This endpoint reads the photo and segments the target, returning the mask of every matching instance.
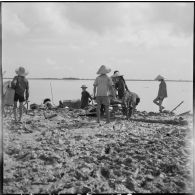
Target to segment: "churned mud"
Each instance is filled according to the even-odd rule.
[[[192,159],[192,147],[193,143],[192,130],[192,116],[188,115],[179,118],[168,113],[159,114],[155,113],[137,112],[133,118],[136,119],[143,119],[140,121],[126,120],[121,116],[117,116],[107,125],[103,120],[99,126],[94,117],[78,116],[85,111],[77,110],[58,109],[54,111],[47,111],[47,114],[55,114],[55,117],[46,120],[44,116],[44,111],[36,111],[30,115],[25,115],[23,124],[15,124],[9,116],[3,119],[4,154],[3,158],[4,162],[4,174],[3,189],[4,193],[130,193],[134,192],[139,193],[180,193],[178,192],[192,193],[193,184]],[[165,123],[168,119],[178,123],[169,124]],[[180,123],[177,121],[187,121],[187,123]],[[160,122],[152,123],[152,119]],[[145,120],[151,120],[151,122],[143,121]]]

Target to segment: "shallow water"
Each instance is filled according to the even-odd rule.
[[[93,95],[93,82],[95,81],[89,80],[29,80],[30,90],[30,103],[34,103],[41,104],[44,98],[48,98],[52,99],[50,83],[51,83],[53,95],[53,100],[56,105],[58,105],[59,100],[63,100],[80,99],[81,95],[81,85],[84,84],[88,86],[88,91]],[[185,102],[174,112],[181,113],[189,110],[193,111],[193,82],[167,82],[167,86],[168,98],[164,99],[163,105],[166,110],[171,110],[175,107],[182,101]],[[158,92],[159,82],[155,81],[126,81],[128,88],[132,91],[136,93],[140,96],[141,100],[137,108],[138,110],[143,111],[150,111],[157,112],[159,108],[153,103],[153,99],[156,98]]]

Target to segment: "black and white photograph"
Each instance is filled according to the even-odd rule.
[[[0,2],[1,14],[1,66],[0,70],[1,80],[1,134],[2,190],[3,194],[90,194],[175,193],[195,194],[194,181],[194,170],[193,89],[194,27],[194,2],[100,2],[87,1],[51,2],[5,2]]]

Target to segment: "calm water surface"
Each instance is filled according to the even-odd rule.
[[[95,81],[89,80],[47,80],[29,80],[30,90],[30,98],[29,96],[30,103],[34,103],[41,104],[44,98],[52,98],[51,94],[51,90],[50,83],[51,83],[53,95],[54,104],[58,105],[59,100],[73,100],[80,99],[81,95],[81,85],[84,84],[88,86],[88,91],[93,95],[93,82]],[[178,104],[182,101],[185,102],[177,109],[176,113],[181,113],[189,110],[193,111],[193,82],[166,82],[167,86],[168,98],[165,99],[163,103],[166,110],[171,110]],[[126,81],[128,87],[131,91],[135,92],[140,96],[141,100],[137,108],[138,110],[143,111],[151,111],[158,112],[158,107],[153,104],[153,100],[157,95],[159,86],[159,82],[155,81]]]
[[[29,80],[30,90],[30,96],[29,100],[33,103],[35,102],[39,104],[42,103],[43,99],[47,97],[51,98],[51,90],[50,83],[51,83],[53,95],[54,104],[58,105],[59,100],[67,100],[80,99],[81,95],[81,85],[84,84],[88,86],[88,91],[93,95],[93,81],[79,80]],[[177,113],[185,112],[189,110],[193,111],[193,82],[167,82],[167,87],[168,97],[164,100],[163,104],[167,110],[171,110],[178,104],[182,101],[185,102],[177,109]],[[140,103],[137,108],[138,110],[143,111],[158,111],[158,106],[154,105],[152,101],[157,95],[159,86],[159,82],[155,81],[127,81],[128,88],[132,91],[137,93],[141,99]]]

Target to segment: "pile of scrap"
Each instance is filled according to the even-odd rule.
[[[79,100],[64,100],[63,102],[63,106],[66,107],[72,108],[75,109],[79,109],[81,104],[81,100],[77,99]]]

